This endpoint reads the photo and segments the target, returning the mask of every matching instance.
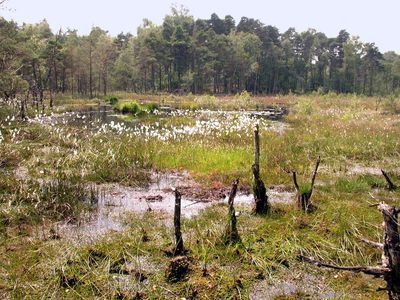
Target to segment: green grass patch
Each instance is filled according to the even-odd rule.
[[[372,175],[361,175],[357,177],[340,177],[336,180],[335,187],[337,191],[347,193],[363,193],[367,192],[373,188],[385,188],[385,182],[382,178]]]

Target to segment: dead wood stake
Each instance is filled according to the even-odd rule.
[[[254,163],[252,169],[254,180],[253,190],[255,202],[254,214],[266,214],[269,209],[268,197],[266,193],[266,189],[263,181],[260,176],[260,164],[259,166],[260,158],[260,144],[259,129],[259,125],[256,123],[254,133]]]
[[[311,204],[310,200],[313,192],[315,181],[317,173],[320,163],[320,156],[318,156],[316,163],[316,165],[312,176],[310,190],[305,191],[301,191],[297,181],[297,178],[296,171],[292,171],[294,185],[297,192],[297,204],[298,208],[306,212],[310,212],[314,210],[316,208]]]
[[[177,188],[176,190],[175,188],[175,200],[174,221],[175,235],[176,245],[174,255],[182,255],[184,251],[184,247],[183,242],[181,230],[181,195]]]
[[[232,188],[230,193],[229,196],[228,202],[229,206],[228,218],[228,222],[226,230],[224,236],[224,240],[225,244],[232,244],[236,243],[240,241],[240,237],[237,228],[237,221],[235,213],[234,204],[234,199],[236,195],[239,182],[239,179],[236,179],[232,184]]]

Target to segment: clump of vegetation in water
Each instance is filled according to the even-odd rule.
[[[116,105],[119,101],[118,97],[114,96],[107,96],[106,98],[105,96],[105,101],[111,105],[114,105],[112,106]]]
[[[123,114],[130,114],[136,116],[141,116],[147,113],[149,114],[153,114],[157,111],[159,110],[159,105],[155,103],[151,103],[145,104],[142,105],[135,101],[131,101],[127,102],[119,102],[114,105],[114,109],[119,112]]]
[[[130,101],[128,102],[121,102],[117,103],[114,107],[117,111],[122,113],[123,114],[131,114],[136,116],[141,114],[143,111],[143,110],[140,104],[139,104],[135,101]]]

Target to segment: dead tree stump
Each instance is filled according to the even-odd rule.
[[[237,221],[235,213],[234,204],[234,199],[236,195],[239,182],[239,179],[236,179],[232,184],[232,188],[229,197],[228,201],[229,207],[228,218],[228,222],[227,227],[225,231],[223,239],[225,244],[232,244],[236,243],[240,241],[240,237],[237,228]]]
[[[370,245],[379,249],[383,249],[382,262],[381,266],[374,267],[366,266],[350,266],[346,267],[323,263],[308,257],[301,256],[300,259],[304,261],[320,267],[325,267],[339,270],[343,270],[355,272],[360,272],[378,277],[383,277],[387,284],[386,290],[387,290],[389,300],[400,300],[400,243],[398,227],[398,215],[400,211],[395,208],[384,203],[380,203],[377,207],[383,216],[384,240],[383,244],[362,239],[365,242]]]
[[[315,183],[315,181],[318,169],[320,162],[320,157],[318,157],[314,171],[311,181],[311,184],[309,188],[305,188],[301,189],[298,184],[297,179],[296,171],[293,171],[293,180],[297,194],[297,199],[296,203],[298,208],[306,212],[311,212],[315,210],[315,206],[311,204],[311,198],[313,191]]]
[[[174,283],[178,282],[184,279],[189,271],[189,261],[187,257],[185,256],[179,256],[172,258],[169,262],[169,264],[165,272],[165,276],[168,281]]]
[[[260,144],[259,129],[259,125],[256,123],[254,133],[254,164],[252,165],[252,169],[254,180],[253,190],[255,203],[254,212],[256,214],[265,214],[269,211],[268,197],[266,193],[266,189],[263,181],[260,176],[260,167],[259,163],[260,159]]]
[[[397,187],[392,181],[386,172],[382,169],[381,170],[382,174],[384,177],[387,183],[387,186],[386,186],[389,191],[393,191],[397,189]]]
[[[181,195],[177,188],[176,190],[175,188],[175,203],[174,218],[174,222],[175,236],[176,244],[174,252],[174,256],[182,255],[184,252],[184,248],[181,230]]]
[[[382,213],[384,221],[383,225],[384,227],[383,259],[382,263],[382,267],[390,269],[390,271],[384,274],[384,278],[387,283],[387,289],[390,300],[400,300],[400,244],[398,226],[398,215],[399,211],[395,208],[388,205],[384,203],[378,205],[378,210]]]

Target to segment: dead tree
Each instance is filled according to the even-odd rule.
[[[181,195],[177,188],[176,190],[175,188],[175,203],[174,218],[174,222],[175,236],[176,244],[175,248],[174,253],[175,256],[182,255],[184,252],[184,248],[181,230]]]
[[[374,267],[364,266],[354,266],[346,267],[323,263],[308,257],[300,256],[301,260],[315,265],[321,267],[325,267],[339,270],[343,270],[355,272],[360,272],[378,277],[383,277],[387,284],[386,290],[388,294],[389,300],[400,300],[400,243],[398,227],[398,214],[400,211],[395,208],[384,203],[380,203],[377,207],[383,216],[384,238],[384,242],[383,244],[362,239],[370,245],[379,249],[383,249],[382,260],[381,266]]]
[[[239,181],[239,179],[236,179],[232,184],[232,188],[230,193],[229,196],[228,202],[229,206],[228,219],[228,223],[223,237],[225,244],[232,244],[236,243],[240,241],[240,237],[237,228],[237,221],[235,213],[234,204],[234,199],[236,195],[238,187]]]
[[[393,191],[397,189],[397,187],[392,181],[386,172],[382,169],[381,170],[382,174],[384,177],[387,183],[387,186],[386,186],[389,191]]]
[[[259,129],[259,125],[256,123],[254,133],[254,163],[252,166],[252,170],[254,178],[254,182],[253,189],[255,203],[254,214],[265,214],[269,211],[268,197],[266,193],[266,189],[264,183],[261,179],[260,174],[260,163],[259,165],[260,157],[260,144]]]
[[[310,187],[305,189],[301,189],[298,184],[297,179],[296,171],[293,171],[293,180],[297,194],[297,204],[298,208],[306,212],[310,212],[314,210],[315,206],[312,205],[310,201],[313,191],[315,183],[315,181],[318,169],[320,162],[320,157],[318,157],[314,171],[312,178]]]

